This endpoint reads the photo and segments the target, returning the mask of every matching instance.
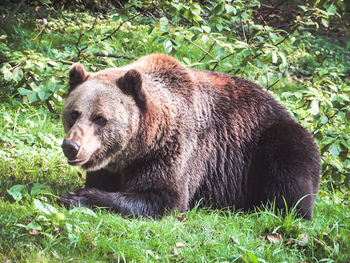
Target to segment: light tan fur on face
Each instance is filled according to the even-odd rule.
[[[83,72],[87,78],[81,83],[70,90],[63,109],[63,121],[67,135],[66,139],[72,137],[81,147],[78,153],[79,157],[95,158],[100,151],[105,151],[104,147],[109,144],[108,139],[94,138],[102,135],[96,135],[94,129],[90,129],[92,124],[90,119],[93,114],[97,112],[104,115],[107,119],[111,117],[115,119],[119,130],[112,135],[119,138],[118,152],[113,152],[113,159],[117,158],[119,163],[123,161],[118,157],[122,151],[124,155],[134,156],[138,154],[137,149],[142,144],[146,149],[156,147],[162,141],[166,141],[172,117],[177,115],[177,109],[166,106],[172,104],[169,97],[170,91],[168,87],[173,87],[176,92],[181,92],[185,91],[182,85],[192,85],[193,77],[189,70],[188,70],[176,60],[168,56],[160,54],[156,54],[143,58],[127,66],[119,68],[110,68],[95,73],[87,72]],[[142,92],[141,96],[145,96],[147,113],[141,113],[142,109],[135,102],[135,98],[124,93],[118,85],[118,80],[124,76],[129,70],[135,70],[142,73]],[[111,156],[106,156],[88,168],[89,170],[93,169],[102,168],[109,164]],[[69,127],[69,112],[74,110],[81,112],[81,116],[72,127]],[[172,83],[165,82],[170,79],[165,75],[170,72],[177,77],[171,79]],[[127,146],[132,138],[133,140],[133,146]],[[129,153],[126,147],[129,147],[133,151]],[[147,89],[153,87],[150,91]]]
[[[101,142],[98,136],[95,135],[94,129],[92,125],[88,125],[83,123],[77,123],[77,124],[73,126],[73,127],[68,133],[66,137],[67,140],[73,141],[79,145],[80,145],[80,148],[78,153],[76,157],[76,159],[82,159],[82,162],[78,164],[81,165],[85,163],[90,159],[91,155],[101,147]]]
[[[77,165],[82,165],[91,160],[92,156],[99,155],[101,151],[105,151],[105,146],[111,143],[108,137],[100,134],[96,134],[96,126],[93,121],[94,116],[100,115],[107,119],[108,122],[116,122],[119,138],[117,147],[120,148],[119,152],[123,151],[127,145],[130,139],[134,136],[138,129],[139,115],[139,110],[134,101],[131,97],[124,94],[115,84],[112,79],[104,78],[104,73],[100,74],[95,74],[91,73],[88,80],[81,84],[70,93],[63,108],[63,121],[65,130],[67,134],[65,139],[70,140],[78,144],[80,148],[76,158],[85,160]],[[99,169],[107,166],[112,158],[112,156],[105,156],[104,158],[93,163],[88,169],[90,171]],[[69,120],[71,112],[75,110],[81,113],[80,117],[74,122],[73,127],[69,127],[70,120]],[[113,157],[118,153],[114,153]]]

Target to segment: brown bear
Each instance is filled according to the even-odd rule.
[[[255,84],[236,76],[187,68],[172,57],[160,54],[154,54],[143,57],[126,67],[106,69],[95,73],[86,72],[82,64],[74,64],[70,71],[68,93],[63,109],[63,122],[66,135],[62,147],[70,165],[79,165],[87,171],[85,188],[67,194],[61,200],[70,206],[104,207],[123,215],[159,217],[167,210],[185,211],[192,208],[201,200],[201,204],[214,208],[231,208],[247,210],[269,202],[274,203],[276,208],[281,209],[296,207],[298,212],[307,219],[312,218],[314,201],[319,188],[320,176],[320,160],[318,150],[311,135],[270,95]]]

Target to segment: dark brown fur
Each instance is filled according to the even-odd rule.
[[[95,73],[87,73],[80,64],[73,67],[70,73],[70,89],[63,111],[63,121],[67,135],[63,145],[63,149],[71,164],[80,165],[87,170],[86,187],[62,197],[63,201],[72,206],[106,207],[122,215],[148,216],[157,217],[163,215],[166,209],[177,209],[182,212],[192,207],[201,199],[205,205],[215,208],[231,207],[247,209],[269,202],[275,202],[277,208],[284,209],[286,203],[289,209],[297,204],[298,211],[306,218],[312,218],[313,207],[320,180],[320,164],[319,153],[311,135],[294,120],[289,113],[266,92],[256,85],[238,77],[210,72],[188,69],[172,58],[164,55],[151,55],[142,58],[127,67],[105,70]]]

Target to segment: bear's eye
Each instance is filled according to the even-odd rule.
[[[73,110],[70,114],[71,115],[71,119],[75,121],[80,115],[80,114],[77,110]]]
[[[107,122],[107,120],[104,116],[100,115],[96,115],[93,119],[93,122],[99,125],[100,126],[104,126]]]

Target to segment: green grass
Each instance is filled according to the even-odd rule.
[[[350,50],[342,47],[336,39],[330,40],[298,30],[278,46],[272,46],[267,32],[258,31],[262,40],[253,39],[248,48],[240,49],[241,38],[238,31],[231,34],[202,34],[192,43],[184,41],[184,34],[189,40],[196,31],[182,23],[179,32],[173,32],[172,25],[163,29],[159,23],[142,22],[141,17],[127,23],[111,38],[98,42],[116,28],[122,22],[112,14],[99,17],[98,21],[91,31],[95,14],[66,12],[61,10],[58,17],[48,16],[49,26],[39,35],[42,28],[38,23],[35,15],[20,14],[0,32],[0,54],[4,62],[0,66],[0,175],[0,261],[6,262],[203,262],[350,262],[350,227],[349,188],[345,183],[335,191],[329,191],[329,185],[339,186],[349,176],[350,162],[348,149],[349,119],[349,79],[345,77],[348,72]],[[69,67],[72,62],[80,61],[91,71],[127,64],[131,60],[97,57],[91,53],[103,51],[110,54],[138,57],[146,54],[165,51],[164,43],[167,38],[178,41],[179,45],[170,52],[186,65],[202,69],[212,68],[215,63],[209,55],[199,64],[205,53],[196,44],[207,51],[216,42],[210,54],[219,60],[231,52],[235,55],[220,62],[215,70],[223,72],[240,69],[239,75],[258,83],[265,88],[278,78],[282,79],[269,90],[291,111],[301,124],[313,132],[321,151],[324,176],[320,193],[316,201],[314,219],[307,221],[295,218],[292,211],[285,216],[276,215],[268,208],[250,213],[197,209],[181,214],[174,212],[159,220],[145,219],[127,219],[103,210],[76,209],[68,210],[58,203],[58,196],[84,185],[84,172],[68,165],[60,147],[64,134],[59,114]],[[50,101],[58,114],[50,113],[45,107],[45,103],[38,98],[23,94],[19,97],[19,88],[31,90],[38,95],[42,90],[51,94]],[[89,45],[84,54],[77,58],[77,40],[81,32],[85,33],[79,44],[80,48]],[[272,64],[272,51],[283,53],[287,62],[282,64],[282,57]],[[316,101],[320,104],[319,114],[310,112],[311,101]],[[14,79],[5,79],[4,74],[9,71]],[[258,51],[259,42],[265,51],[261,55]],[[16,69],[21,68],[23,76],[14,73]],[[37,98],[36,105],[28,102]],[[61,87],[58,91],[49,90],[55,87]],[[156,27],[149,33],[150,26]]]
[[[275,215],[270,209],[248,213],[199,209],[195,209],[184,214],[172,213],[159,220],[145,219],[127,219],[103,210],[92,210],[79,208],[68,210],[57,202],[57,196],[84,184],[84,176],[79,176],[80,170],[68,166],[60,148],[60,143],[64,135],[59,116],[44,110],[18,104],[2,104],[0,110],[0,190],[0,258],[6,262],[69,262],[108,262],[112,261],[133,262],[226,262],[348,262],[350,258],[350,222],[349,193],[321,191],[316,203],[314,219],[310,222],[293,217],[293,211],[286,216]],[[283,239],[276,243],[270,243],[269,238],[272,233],[279,233]]]

